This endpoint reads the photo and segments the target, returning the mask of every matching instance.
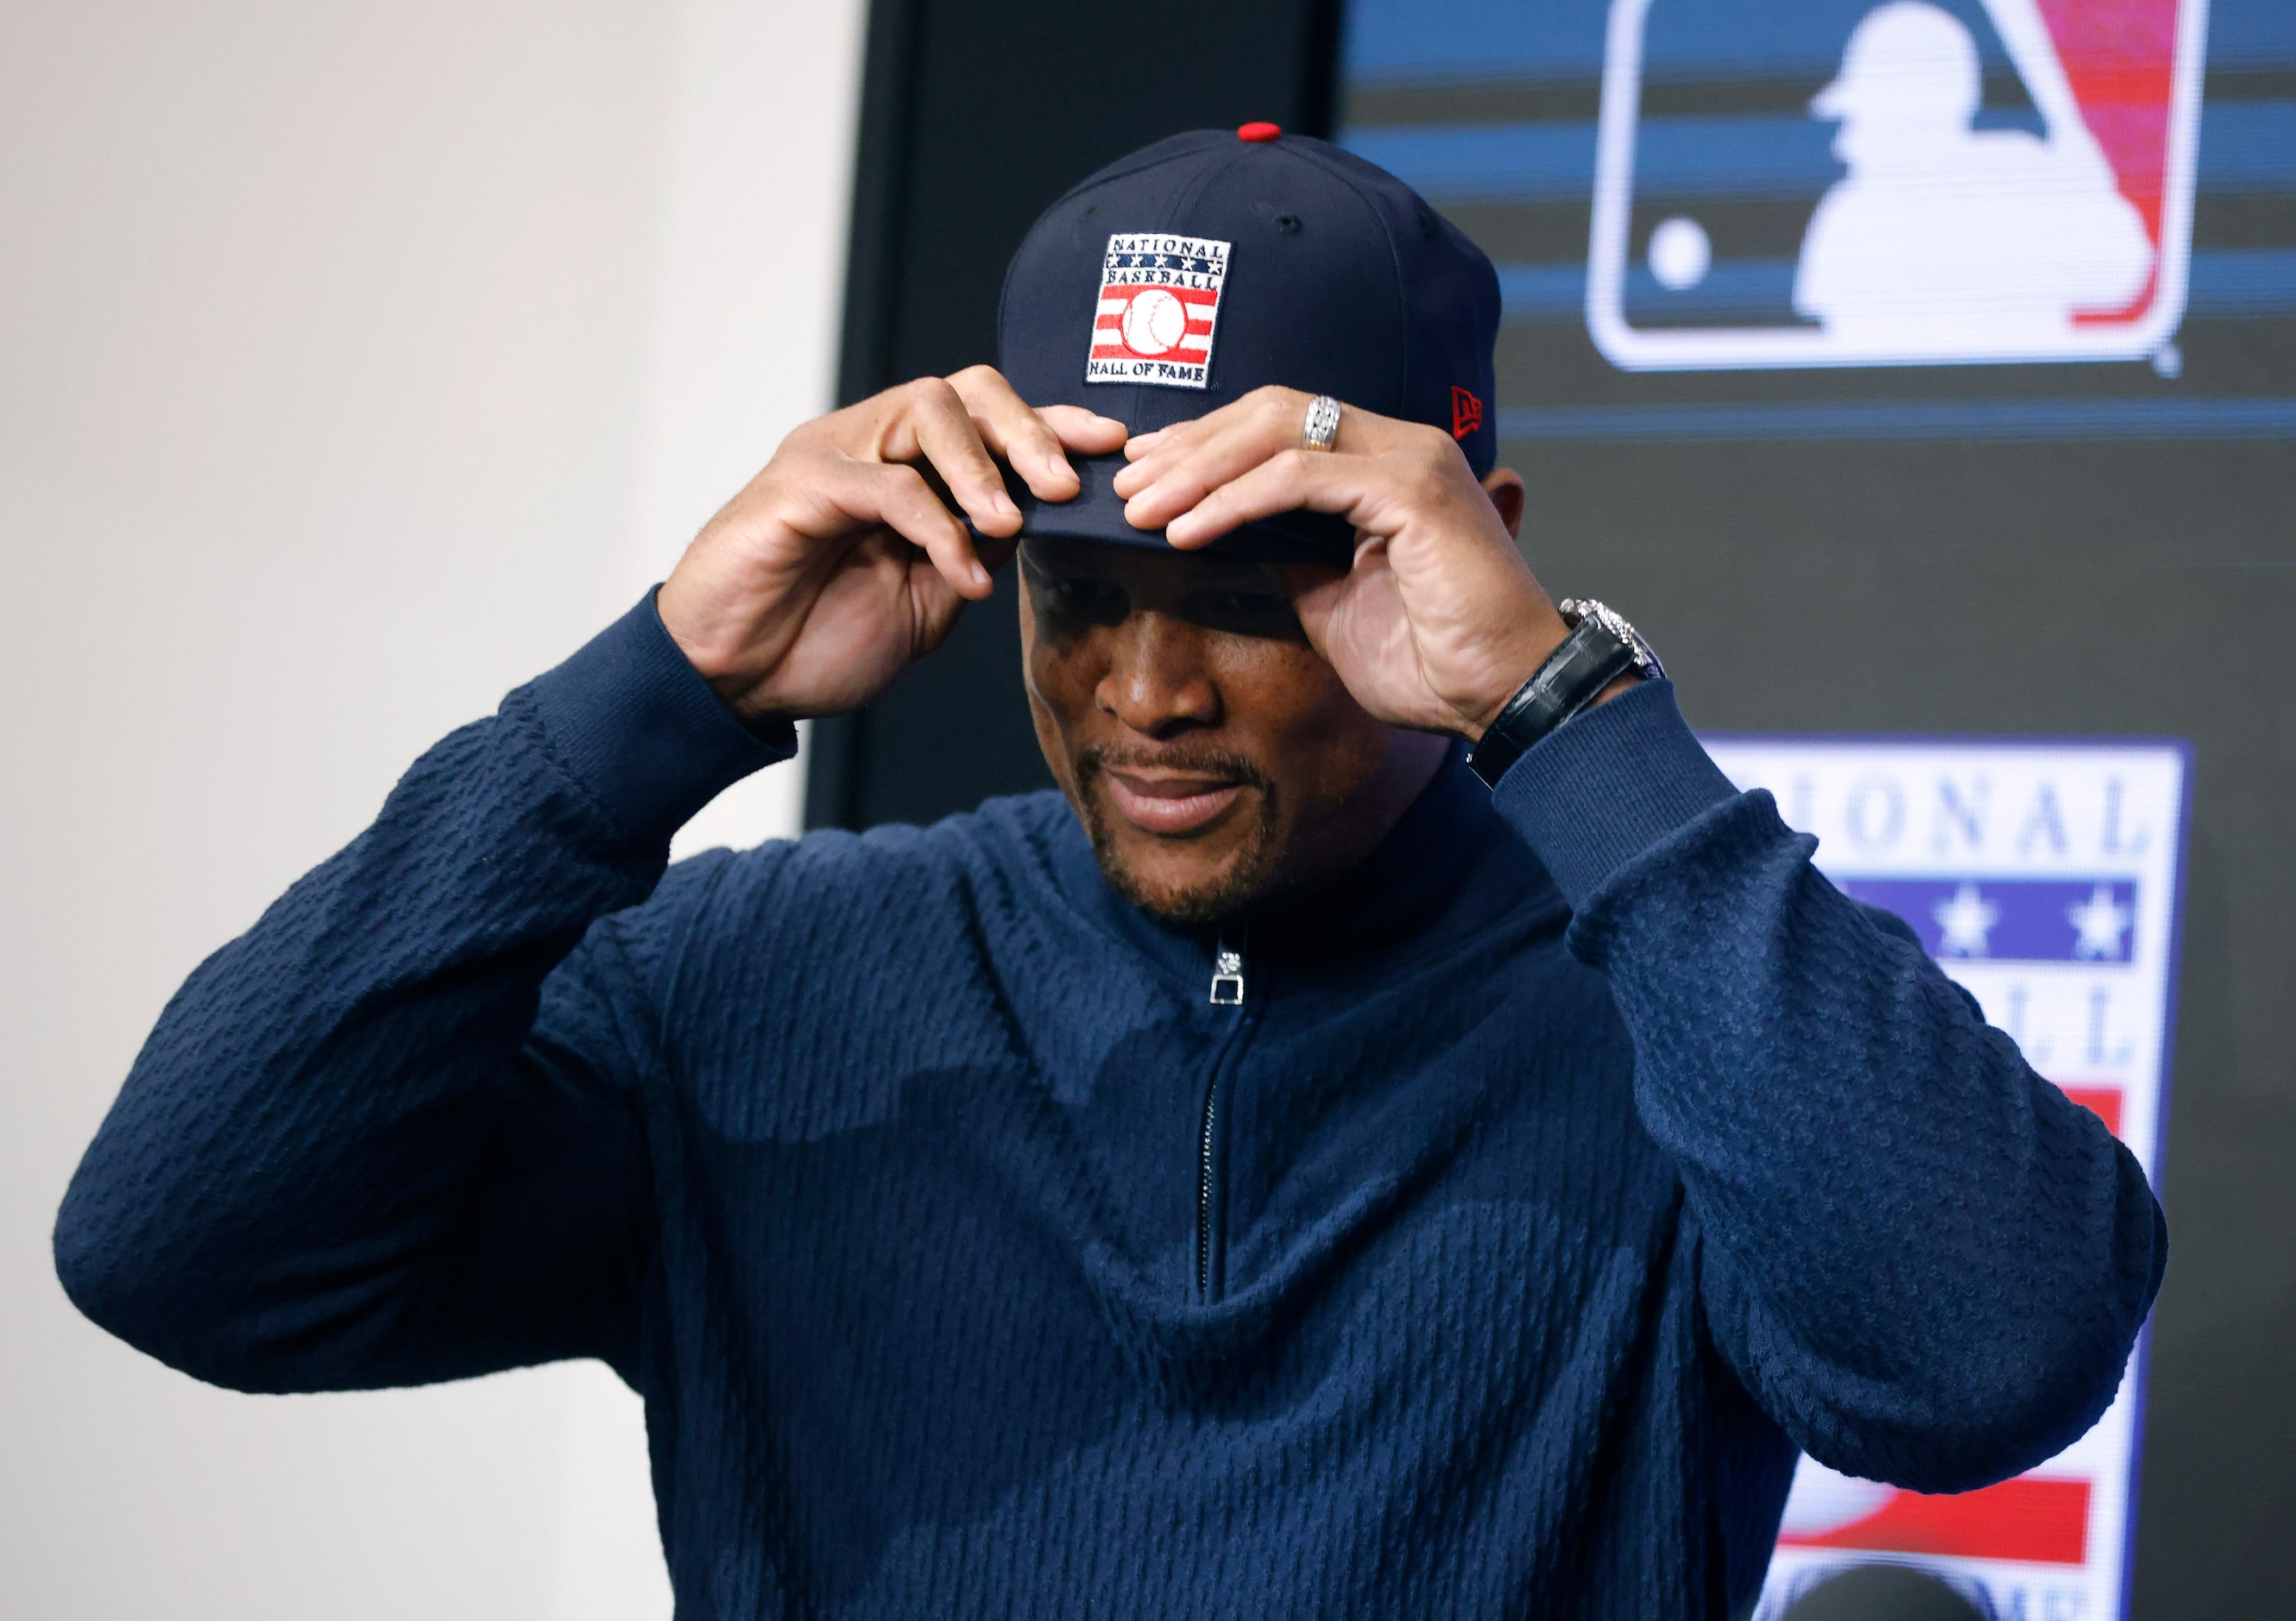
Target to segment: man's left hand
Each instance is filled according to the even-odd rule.
[[[1299,508],[1342,516],[1357,530],[1353,565],[1344,572],[1308,565],[1285,570],[1305,633],[1365,709],[1385,723],[1475,739],[1567,634],[1568,628],[1513,543],[1524,496],[1521,478],[1503,469],[1479,484],[1459,446],[1443,430],[1346,406],[1331,451],[1309,451],[1301,445],[1308,395],[1270,386],[1197,420],[1132,438],[1113,487],[1136,528],[1162,530],[1176,549],[1197,550],[1241,525]]]

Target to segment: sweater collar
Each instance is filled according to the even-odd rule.
[[[1455,745],[1422,794],[1368,856],[1324,889],[1244,919],[1253,958],[1283,978],[1328,979],[1426,952],[1473,931],[1526,905],[1562,905],[1550,878],[1527,847],[1493,809],[1489,791],[1464,765],[1463,748]],[[1183,926],[1162,923],[1124,900],[1103,879],[1080,823],[1072,814],[1063,818],[1051,853],[1055,882],[1072,905],[1111,934],[1173,973],[1193,978],[1204,975],[1218,940],[1240,935],[1238,927]]]

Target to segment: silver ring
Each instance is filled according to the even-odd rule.
[[[1341,415],[1341,403],[1329,395],[1317,395],[1309,401],[1307,407],[1301,434],[1301,448],[1312,452],[1329,452],[1332,450]]]

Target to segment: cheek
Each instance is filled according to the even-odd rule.
[[[1330,665],[1310,649],[1271,638],[1225,637],[1213,663],[1230,724],[1253,735],[1259,746],[1273,754],[1321,755],[1347,729],[1349,718],[1364,716]]]
[[[1023,676],[1029,698],[1040,713],[1052,718],[1064,733],[1092,706],[1094,689],[1106,660],[1095,657],[1088,637],[1065,639],[1046,634],[1039,626],[1023,618]]]
[[[1286,791],[1283,796],[1292,817],[1316,821],[1356,798],[1385,762],[1391,733],[1357,703],[1329,663],[1310,650],[1286,643],[1260,641],[1222,677],[1232,722],[1250,735],[1251,750]]]

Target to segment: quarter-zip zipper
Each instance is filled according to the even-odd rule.
[[[1224,927],[1216,939],[1208,1001],[1211,1006],[1238,1010],[1238,1025],[1219,1045],[1208,1079],[1201,1119],[1198,1165],[1197,1281],[1200,1298],[1214,1299],[1220,1286],[1219,1199],[1222,1167],[1222,1087],[1234,1054],[1246,997],[1246,929],[1238,924],[1232,937]]]
[[[1242,936],[1239,932],[1239,948],[1231,949],[1223,930],[1215,947],[1214,970],[1209,996],[1210,1003],[1218,1006],[1242,1006],[1245,997],[1244,961],[1241,948]]]

